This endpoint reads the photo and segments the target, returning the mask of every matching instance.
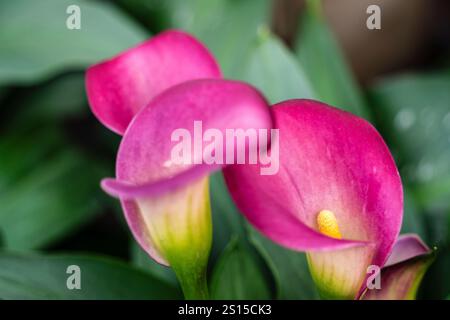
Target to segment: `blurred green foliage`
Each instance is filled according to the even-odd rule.
[[[214,269],[211,282],[211,298],[216,299],[241,300],[271,299],[269,284],[264,277],[263,272],[257,263],[251,251],[246,248],[237,238],[233,238],[223,252]]]
[[[117,53],[145,39],[148,34],[131,20],[109,3],[89,1],[67,0],[42,0],[38,2],[26,0],[2,1],[0,13],[1,38],[0,65],[0,84],[23,82],[32,82],[68,69],[79,69]],[[67,17],[66,8],[70,5],[79,5],[82,9],[82,28],[75,33],[65,27]]]
[[[172,299],[181,298],[180,292],[174,287],[146,273],[114,259],[97,256],[61,255],[40,255],[28,254],[28,255],[4,253],[0,255],[0,291],[3,299]],[[66,285],[67,277],[75,272],[66,273],[68,266],[79,266],[82,275],[81,290],[68,290]]]
[[[375,86],[371,92],[373,108],[378,117],[381,129],[384,135],[398,151],[398,163],[404,178],[404,182],[412,187],[417,201],[426,208],[440,208],[446,211],[450,210],[448,198],[450,186],[450,104],[450,73],[422,74],[411,74],[394,77]]]
[[[294,50],[289,50],[269,28],[272,5],[269,0],[165,0],[118,0],[114,1],[62,0],[17,0],[0,2],[0,246],[0,298],[86,298],[179,298],[181,293],[171,270],[152,261],[135,243],[124,225],[117,202],[100,192],[99,179],[113,175],[114,161],[119,139],[95,120],[86,102],[83,71],[88,65],[114,55],[164,29],[180,28],[192,33],[207,45],[218,59],[225,77],[246,81],[263,91],[271,103],[293,98],[312,98],[321,100],[371,120],[387,140],[397,160],[405,187],[405,207],[403,231],[418,233],[431,245],[438,245],[437,260],[425,277],[421,298],[446,298],[450,292],[449,256],[450,236],[450,80],[448,72],[402,75],[383,80],[364,92],[355,81],[342,53],[317,8],[311,6],[302,17]],[[254,298],[317,299],[318,295],[309,275],[304,254],[285,249],[271,242],[248,225],[230,198],[220,172],[211,177],[211,191],[214,231],[214,242],[210,267],[212,295],[216,298],[249,299]],[[65,289],[66,267],[71,264],[81,265],[86,285],[80,293]],[[82,9],[82,30],[71,31],[66,28],[66,6],[77,3]],[[74,248],[91,251],[90,257],[75,254],[53,255],[51,251],[70,251]],[[119,248],[121,239],[129,239],[129,253],[125,256]],[[98,256],[106,251],[121,258],[122,262]]]

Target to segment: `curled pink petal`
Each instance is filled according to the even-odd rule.
[[[386,263],[383,267],[387,267],[410,259],[420,255],[426,254],[430,252],[430,248],[422,241],[418,235],[414,234],[405,234],[399,236]]]
[[[423,242],[417,235],[404,235],[400,236],[394,246],[392,253],[385,266],[381,271],[380,280],[380,287],[369,289],[363,295],[362,299],[367,300],[404,300],[415,299],[421,281],[426,271],[434,259],[434,254]]]
[[[170,30],[160,34],[141,44],[124,52],[113,58],[90,67],[87,71],[86,78],[86,87],[88,99],[93,112],[96,116],[106,127],[119,134],[123,134],[134,115],[149,103],[151,99],[164,90],[174,85],[190,80],[204,78],[217,78],[221,76],[220,70],[214,58],[204,46],[193,37],[183,32],[175,30]]]
[[[291,249],[303,251],[318,251],[339,249],[363,242],[374,244],[372,264],[383,266],[399,233],[402,219],[403,197],[401,181],[393,159],[384,141],[375,129],[365,120],[348,113],[316,101],[306,100],[289,100],[273,106],[274,127],[279,129],[279,146],[280,168],[277,174],[264,176],[260,175],[259,165],[231,166],[224,169],[226,182],[236,203],[248,220],[265,235],[274,241]],[[336,217],[342,240],[328,237],[318,232],[317,217],[321,210],[331,210]],[[358,279],[364,270],[354,270]]]
[[[151,182],[143,185],[135,185],[128,182],[122,181],[116,179],[110,178],[103,179],[101,183],[102,188],[109,194],[115,197],[119,197],[125,200],[135,199],[134,198],[151,196],[153,197],[167,193],[171,191],[182,187],[198,179],[199,178],[207,175],[214,171],[219,170],[224,166],[222,165],[215,165],[199,165],[194,167],[175,176],[155,182]]]
[[[426,244],[422,241],[418,235],[414,234],[405,234],[398,237],[386,262],[383,266],[383,271],[387,268],[406,261],[422,255],[426,255],[430,253],[430,250]],[[366,284],[360,288],[359,296],[363,296],[366,289],[367,289]],[[373,292],[367,295],[366,299],[369,295],[372,296],[378,296],[379,292]]]

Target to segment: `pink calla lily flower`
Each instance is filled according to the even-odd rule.
[[[171,141],[173,132],[179,128],[192,128],[192,136],[194,121],[201,121],[203,130],[210,128],[221,131],[225,136],[225,130],[236,128],[244,129],[253,128],[269,130],[272,126],[272,122],[266,101],[256,90],[249,86],[240,82],[215,79],[206,79],[187,82],[167,90],[149,103],[135,118],[124,135],[118,153],[116,165],[116,173],[117,179],[103,179],[102,184],[103,189],[110,194],[121,199],[128,222],[137,240],[146,251],[158,262],[168,265],[167,260],[154,248],[154,244],[146,236],[146,232],[140,222],[143,214],[136,205],[135,199],[163,196],[188,185],[208,175],[213,171],[222,169],[222,165],[199,163],[201,164],[178,165],[171,163],[172,149],[174,145]],[[193,159],[202,157],[202,153],[200,148],[192,155]]]
[[[323,297],[352,299],[360,296],[365,289],[366,271],[369,265],[384,266],[391,252],[399,233],[402,220],[403,202],[402,184],[392,156],[380,135],[367,121],[348,113],[318,102],[307,100],[292,100],[273,105],[274,126],[279,129],[280,170],[276,175],[260,176],[258,165],[231,166],[224,169],[226,182],[236,203],[248,220],[260,231],[275,242],[294,250],[307,251],[311,273]]]
[[[113,131],[122,135],[135,114],[149,103],[151,99],[164,90],[185,81],[204,78],[221,78],[221,73],[218,65],[204,45],[188,34],[177,30],[168,30],[137,46],[126,51],[111,59],[92,66],[86,72],[86,88],[90,106],[93,112],[101,123]]]
[[[203,146],[212,142],[207,140],[198,148],[195,144],[190,158],[194,160],[190,163],[173,163],[172,159],[174,131],[185,128],[188,134],[196,135],[195,122],[199,122],[204,130],[211,128],[222,134],[228,129],[263,128],[267,130],[272,127],[272,121],[266,100],[253,88],[240,82],[222,80],[218,65],[204,46],[191,36],[179,31],[167,31],[109,60],[90,67],[86,75],[87,94],[92,111],[103,124],[115,132],[123,136],[117,156],[116,179],[104,179],[101,185],[106,192],[120,199],[127,222],[136,240],[149,255],[159,263],[171,266],[177,275],[187,298],[207,298],[206,267],[212,240],[212,233],[208,186],[208,174],[223,167],[222,163],[204,164],[202,155]],[[236,146],[235,153],[241,149],[247,146]]]
[[[173,133],[180,128],[186,128],[195,137],[194,122],[201,122],[203,130],[213,129],[225,135],[226,130],[236,128],[245,130],[249,128],[270,130],[272,123],[268,106],[264,98],[253,88],[243,83],[218,79],[204,79],[191,81],[172,87],[156,97],[134,118],[123,137],[117,156],[116,169],[116,179],[106,179],[102,181],[102,186],[105,191],[121,200],[126,219],[135,238],[151,257],[161,264],[172,266],[179,279],[187,298],[206,298],[206,267],[212,240],[212,230],[207,177],[212,172],[222,168],[222,164],[207,164],[202,161],[177,164],[173,162]],[[190,159],[203,159],[203,148],[194,148]],[[235,155],[239,148],[246,148],[235,143]],[[211,141],[203,142],[202,147],[210,145]],[[198,292],[204,292],[199,297]],[[229,151],[224,149],[223,154]]]

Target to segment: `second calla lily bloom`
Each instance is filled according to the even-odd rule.
[[[167,90],[150,102],[148,106],[139,113],[130,125],[123,138],[118,153],[116,167],[116,179],[104,179],[101,186],[109,193],[122,199],[127,219],[136,238],[143,248],[157,261],[164,264],[170,264],[169,260],[161,251],[148,224],[153,225],[152,217],[157,213],[146,212],[146,208],[158,211],[157,207],[164,211],[167,205],[175,206],[177,198],[185,199],[186,193],[174,198],[164,205],[146,199],[158,199],[196,183],[202,191],[206,186],[198,182],[213,171],[221,169],[222,165],[200,163],[172,164],[173,134],[180,127],[193,131],[193,123],[200,120],[205,130],[209,128],[223,132],[232,129],[261,129],[268,130],[273,126],[266,101],[254,88],[240,82],[216,79],[207,79],[186,82]],[[182,223],[184,208],[175,207],[172,214],[178,217],[177,223]],[[202,148],[193,149],[192,159],[202,158]],[[191,205],[192,199],[179,201],[180,206]],[[209,194],[205,193],[202,200],[209,202]],[[235,149],[247,147],[235,143]],[[215,141],[204,141],[206,146]],[[223,143],[223,154],[227,151]],[[196,241],[193,234],[191,241]],[[200,227],[193,224],[193,228]]]
[[[223,164],[187,163],[173,163],[173,133],[182,127],[195,135],[194,122],[201,122],[204,129],[212,129],[224,135],[226,130],[233,129],[271,129],[272,123],[267,102],[255,89],[243,83],[218,79],[192,80],[173,87],[156,96],[133,120],[124,135],[118,152],[116,166],[116,179],[104,179],[101,184],[104,190],[121,200],[126,219],[135,238],[151,257],[160,263],[172,267],[176,274],[187,298],[207,298],[206,269],[212,238],[212,230],[207,177],[212,171],[221,169]],[[203,148],[194,148],[190,158],[195,159],[203,159]],[[235,144],[233,153],[237,154],[246,149],[246,145]],[[202,143],[207,146],[216,141],[206,141]],[[222,149],[223,155],[230,150]]]
[[[260,176],[258,165],[232,166],[225,168],[225,178],[234,199],[241,211],[256,228],[272,240],[288,248],[307,252],[311,273],[323,297],[330,298],[356,298],[363,290],[367,267],[371,265],[384,266],[399,233],[402,220],[403,198],[401,181],[393,159],[381,136],[367,121],[348,113],[318,102],[306,100],[291,100],[273,106],[274,126],[279,129],[280,170],[277,175]]]

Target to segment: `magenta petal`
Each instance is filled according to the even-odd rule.
[[[434,254],[422,241],[417,235],[404,235],[399,237],[394,246],[392,253],[385,266],[381,271],[381,275],[380,282],[381,288],[375,289],[367,290],[363,296],[363,300],[394,300],[415,299],[417,291],[423,276],[434,258]]]
[[[201,164],[203,165],[198,165],[172,177],[152,183],[153,182],[141,185],[137,185],[111,178],[106,178],[102,180],[101,185],[106,192],[112,196],[128,200],[139,197],[158,196],[182,187],[216,170],[219,170],[224,166],[220,165],[209,165]]]
[[[277,174],[270,176],[261,176],[258,165],[230,166],[225,169],[225,177],[232,195],[238,206],[251,223],[273,241],[292,249],[304,251],[338,249],[362,241],[375,244],[374,264],[383,265],[399,232],[402,219],[403,196],[400,178],[391,154],[378,132],[366,121],[348,113],[318,102],[307,100],[290,100],[273,106],[274,126],[279,129],[279,145],[280,169]],[[324,209],[334,211],[343,240],[329,238],[317,232],[317,213]]]
[[[176,164],[172,162],[172,151],[177,142],[172,140],[173,133],[180,129],[186,130],[192,138],[193,150],[191,158],[195,160],[202,157],[202,146],[196,148],[194,140],[202,139],[204,133],[210,129],[219,131],[224,138],[226,129],[263,129],[268,130],[272,128],[271,114],[266,101],[259,92],[249,85],[236,81],[216,79],[206,79],[186,82],[168,89],[149,103],[146,108],[136,116],[123,137],[118,153],[116,167],[117,179],[138,186],[155,183],[181,175],[198,166],[213,170],[217,170],[219,166],[215,164],[195,163],[188,163]],[[196,122],[201,128],[196,131]],[[222,151],[226,153],[224,142]],[[199,170],[209,171],[201,168]]]
[[[414,234],[405,234],[399,236],[386,263],[383,267],[386,267],[402,262],[420,255],[426,254],[430,252],[429,247],[422,241],[418,235]]]
[[[181,31],[171,30],[162,33],[139,45],[126,51],[111,59],[90,67],[87,71],[86,78],[86,86],[89,103],[94,114],[106,127],[119,134],[123,134],[134,115],[147,104],[154,97],[165,89],[188,80],[207,78],[219,78],[221,74],[218,66],[213,57],[201,43],[191,36]]]
[[[214,165],[200,164],[172,177],[155,182],[152,182],[140,185],[131,184],[131,183],[110,178],[103,179],[101,185],[103,189],[110,195],[114,197],[119,197],[122,199],[127,200],[142,197],[156,197],[167,193],[173,190],[178,189],[209,174],[214,171],[219,170],[224,167],[221,165]]]
[[[124,135],[118,153],[116,167],[117,179],[105,179],[101,186],[109,193],[120,198],[127,220],[134,235],[143,248],[156,260],[162,263],[166,263],[162,257],[157,253],[142,227],[142,217],[135,199],[149,197],[158,197],[175,191],[213,171],[222,168],[222,164],[191,163],[183,164],[173,164],[171,156],[171,151],[176,143],[172,141],[172,133],[181,128],[188,130],[194,139],[199,133],[194,130],[194,122],[201,122],[203,133],[210,129],[214,129],[225,135],[226,129],[260,129],[269,130],[273,127],[270,110],[265,99],[252,87],[241,82],[215,79],[189,81],[168,89],[154,99],[134,118]],[[201,155],[201,150],[193,149],[192,158],[197,160]],[[236,150],[245,147],[236,145]]]

